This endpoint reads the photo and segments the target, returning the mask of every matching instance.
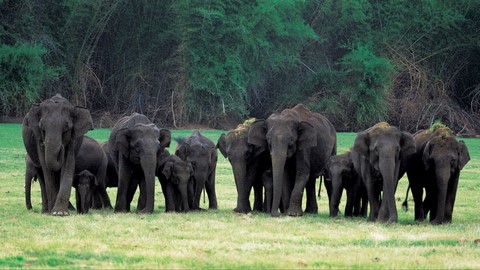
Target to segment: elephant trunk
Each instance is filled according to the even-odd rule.
[[[205,170],[197,170],[194,172],[194,176],[195,186],[193,204],[192,208],[196,210],[200,209],[200,202],[202,190],[204,189],[206,180],[207,178],[207,171]]]
[[[397,178],[398,180],[397,164],[394,157],[388,157],[380,157],[379,168],[381,174],[383,179],[383,194],[381,206],[379,214],[379,220],[389,223],[393,222],[397,222],[398,218],[396,206],[395,201],[395,193]]]
[[[431,203],[436,205],[432,205],[430,212],[430,216],[431,216],[430,220],[432,224],[439,224],[443,223],[445,216],[446,201],[448,185],[450,178],[450,166],[436,166],[435,172],[436,176],[437,194],[436,199],[438,200]],[[436,208],[436,211],[433,210]]]
[[[335,174],[331,176],[332,188],[332,194],[329,202],[330,210],[330,217],[335,217],[338,215],[339,211],[339,204],[341,199],[342,193],[341,175]]]
[[[271,215],[275,217],[280,215],[278,211],[280,205],[280,201],[282,197],[282,193],[284,182],[284,170],[287,156],[285,151],[284,153],[280,152],[281,153],[271,153],[272,163],[273,187],[273,198],[272,202]]]
[[[45,141],[45,160],[46,166],[49,170],[54,171],[59,171],[62,167],[64,162],[65,156],[65,149],[63,144],[62,143],[61,139],[54,139],[46,137],[48,138]]]
[[[235,208],[235,212],[244,213],[248,213],[252,211],[249,200],[249,188],[252,188],[247,186],[247,175],[246,171],[247,169],[246,162],[243,161],[239,162],[232,162],[232,168],[237,189],[237,207]]]
[[[183,183],[178,186],[179,190],[182,201],[183,210],[184,212],[188,212],[190,210],[189,207],[188,196],[187,183]]]
[[[28,172],[25,177],[25,193],[26,207],[28,210],[32,209],[31,200],[31,189],[32,179],[31,175],[28,175]]]
[[[76,193],[77,208],[77,212],[80,214],[87,214],[89,211],[92,201],[92,194],[90,190],[86,190],[85,188],[81,189],[83,188],[78,187]]]

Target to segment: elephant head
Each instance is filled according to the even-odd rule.
[[[435,195],[429,203],[425,206],[431,208],[431,222],[434,224],[439,224],[445,221],[451,222],[451,214],[453,210],[454,199],[447,199],[455,197],[456,189],[460,172],[470,159],[469,151],[463,141],[457,141],[454,135],[449,128],[439,128],[434,131],[424,147],[422,155],[422,159],[425,171],[431,170],[436,183],[429,183],[430,187],[435,187]]]
[[[88,170],[85,170],[74,176],[72,185],[76,190],[76,200],[77,212],[80,214],[84,214],[88,213],[92,203],[92,195],[96,188],[99,184],[95,176]]]
[[[415,152],[415,143],[411,134],[407,132],[403,132],[385,122],[382,122],[358,134],[355,140],[353,150],[358,153],[367,164],[365,164],[368,168],[369,172],[366,176],[362,175],[366,185],[371,207],[370,220],[374,220],[378,217],[379,221],[392,222],[397,222],[397,212],[394,195],[398,179],[405,173],[406,167],[409,159]],[[375,179],[383,181],[383,197],[379,214],[377,211],[377,201],[372,204],[372,200],[376,200],[374,193],[374,183]],[[355,167],[361,171],[362,165],[359,164],[360,159],[354,159]]]
[[[33,163],[43,171],[45,177],[46,205],[45,209],[55,215],[68,215],[68,207],[75,164],[75,155],[78,151],[85,133],[93,128],[93,122],[89,112],[86,108],[74,106],[60,95],[58,94],[53,97],[32,107],[23,120],[22,135],[25,147]]]
[[[181,204],[184,212],[188,212],[190,209],[190,204],[189,199],[191,198],[192,194],[189,195],[189,185],[193,184],[191,181],[193,174],[193,170],[192,165],[184,161],[177,157],[173,156],[165,163],[163,168],[162,173],[165,177],[173,186],[177,187],[179,194],[181,198],[176,198],[175,203],[177,204]]]

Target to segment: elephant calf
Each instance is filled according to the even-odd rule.
[[[330,217],[337,217],[339,210],[339,206],[343,190],[344,188],[347,193],[347,202],[345,208],[345,216],[366,216],[368,200],[364,185],[361,180],[360,176],[356,171],[353,164],[350,151],[346,152],[347,153],[331,156],[326,166],[327,176],[324,181],[330,181],[332,186],[331,197],[329,201]]]
[[[166,212],[174,211],[181,212],[188,212],[192,206],[193,202],[193,169],[191,165],[175,155],[170,155],[166,149],[164,152],[157,157],[157,164],[156,175],[160,182],[165,199],[166,208]]]
[[[88,213],[90,208],[92,204],[92,195],[96,190],[99,184],[96,178],[92,173],[87,170],[84,170],[78,174],[74,175],[72,185],[76,190],[76,201],[77,213],[84,214]]]

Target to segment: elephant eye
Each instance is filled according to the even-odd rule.
[[[69,124],[68,122],[65,122],[62,129],[63,132],[66,132],[70,129]]]

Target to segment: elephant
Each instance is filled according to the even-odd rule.
[[[103,143],[102,142],[101,146],[108,159],[106,177],[105,186],[108,187],[118,187],[118,175],[116,170],[115,163],[110,153],[108,146],[108,141]]]
[[[430,223],[434,224],[451,223],[460,172],[469,161],[470,157],[468,149],[463,141],[457,141],[452,131],[447,127],[434,125],[432,130],[421,130],[413,135],[416,145],[416,151],[412,159],[411,165],[407,168],[407,174],[409,181],[415,204],[415,221],[423,221],[430,211]],[[422,204],[423,192],[425,188],[426,196]]]
[[[351,151],[346,151],[348,152],[339,155],[331,156],[326,166],[327,176],[324,181],[330,181],[332,186],[331,197],[329,202],[330,212],[330,217],[337,217],[339,210],[339,206],[343,190],[345,188],[347,195],[347,200],[345,208],[345,216],[366,216],[368,200],[365,187],[359,175],[356,171],[352,162]]]
[[[72,186],[76,188],[76,201],[77,213],[81,214],[85,214],[89,212],[90,207],[92,203],[92,196],[99,184],[96,177],[92,173],[87,170],[82,170],[79,174],[75,174],[73,180]]]
[[[166,208],[166,212],[174,211],[181,212],[188,212],[193,204],[193,194],[194,190],[193,181],[193,166],[175,155],[170,155],[166,149],[162,154],[157,157],[157,162],[156,175],[160,182],[165,199]]]
[[[260,151],[262,148],[248,143],[248,133],[251,123],[247,121],[243,124],[239,124],[235,129],[231,130],[226,134],[222,134],[218,140],[217,147],[223,156],[228,159],[232,167],[237,191],[237,205],[234,211],[240,213],[248,213],[252,211],[250,200],[250,193],[253,186],[254,192],[254,210],[259,211],[264,210],[262,198],[263,198],[263,191],[262,174],[271,167],[270,157],[266,151]]]
[[[118,185],[116,201],[114,212],[130,212],[130,205],[137,186],[140,186],[140,194],[137,205],[137,213],[142,214],[146,214],[153,213],[154,207],[155,185],[155,173],[157,162],[157,156],[158,152],[163,150],[170,145],[171,137],[170,131],[165,129],[159,130],[145,115],[133,112],[130,116],[126,116],[119,119],[114,126],[109,137],[108,144],[109,153],[114,162],[118,177]]]
[[[352,159],[355,169],[360,175],[365,185],[367,191],[370,208],[369,221],[377,221],[390,223],[399,221],[394,197],[398,181],[404,174],[408,165],[409,160],[415,151],[415,143],[411,134],[407,132],[402,132],[397,128],[385,122],[380,122],[366,130],[358,133],[356,137],[352,151]],[[383,195],[380,200],[380,194],[383,190]]]
[[[43,210],[56,216],[64,216],[69,214],[68,209],[69,202],[75,166],[75,156],[79,149],[83,139],[83,135],[88,131],[93,129],[93,122],[89,110],[85,108],[73,105],[59,94],[53,97],[33,106],[26,115],[23,120],[22,127],[22,137],[27,153],[30,157],[34,165],[42,170],[45,183],[46,203],[47,207]]]
[[[205,188],[209,201],[209,209],[217,209],[218,207],[215,188],[215,172],[217,161],[217,152],[215,144],[209,139],[205,137],[197,130],[192,135],[185,138],[176,138],[177,144],[175,155],[179,157],[183,160],[191,164],[194,172],[193,176],[194,182],[194,192],[192,210],[201,210],[200,205],[200,199],[202,190]]]
[[[330,121],[322,115],[310,111],[302,104],[298,104],[294,108],[283,110],[280,114],[274,113],[265,120],[258,120],[251,124],[248,134],[248,143],[260,147],[262,151],[268,151],[271,158],[273,181],[273,194],[271,214],[274,218],[280,215],[278,211],[281,199],[288,215],[295,216],[303,215],[302,206],[303,189],[307,188],[307,200],[306,213],[318,213],[318,207],[316,199],[315,184],[316,178],[320,176],[330,156],[336,154],[336,131]]]
[[[108,160],[99,143],[95,140],[87,136],[84,136],[81,145],[77,154],[75,157],[75,167],[72,185],[75,188],[75,176],[86,170],[95,177],[95,181],[97,182],[96,188],[91,191],[89,191],[92,195],[86,194],[86,190],[79,192],[77,188],[77,205],[87,205],[89,209],[92,204],[92,199],[85,203],[83,202],[79,202],[78,199],[89,197],[96,196],[98,203],[97,205],[93,205],[96,209],[104,208],[105,209],[112,209],[111,203],[105,188],[105,178]],[[47,202],[44,179],[42,169],[35,166],[28,154],[27,153],[26,160],[25,194],[27,209],[31,209],[31,201],[30,197],[31,189],[31,179],[38,179],[41,187],[42,201],[42,211],[46,211],[47,207],[46,201]],[[77,213],[85,213],[89,211],[85,206],[80,209],[77,208]],[[68,207],[71,209],[76,209],[72,207]]]

